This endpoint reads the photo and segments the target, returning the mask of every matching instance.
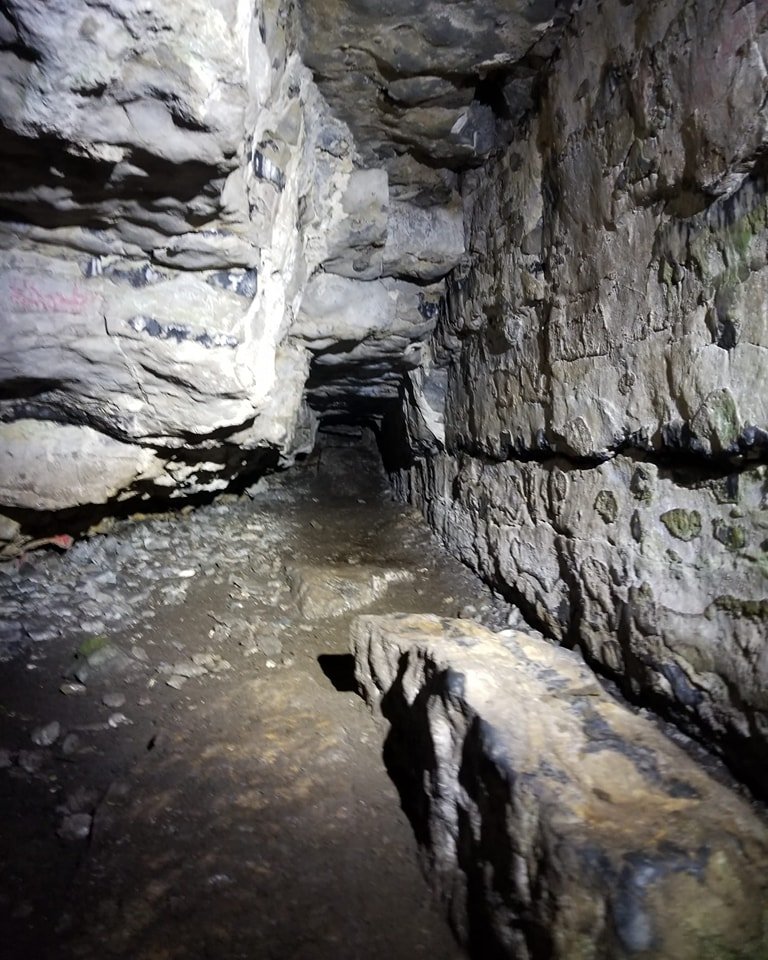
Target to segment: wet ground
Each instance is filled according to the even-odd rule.
[[[414,837],[381,761],[384,732],[354,691],[348,647],[348,624],[355,612],[413,611],[473,615],[498,628],[507,614],[469,573],[442,552],[418,516],[393,502],[370,449],[333,446],[329,440],[320,460],[268,481],[255,495],[179,514],[134,519],[73,546],[66,554],[39,552],[0,568],[0,958],[131,958],[135,960],[311,960],[463,958],[420,872]]]

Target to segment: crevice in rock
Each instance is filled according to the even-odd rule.
[[[572,469],[579,470],[596,468],[619,456],[640,463],[651,463],[675,475],[684,486],[696,482],[692,478],[686,485],[685,476],[698,477],[702,480],[720,479],[768,462],[768,431],[749,428],[734,444],[736,449],[715,454],[707,453],[688,447],[684,443],[672,444],[661,449],[637,445],[635,438],[618,444],[604,454],[589,456],[578,456],[542,441],[543,449],[517,449],[510,447],[506,456],[493,456],[482,446],[461,440],[447,450],[458,455],[466,455],[485,464],[518,463],[563,464]]]

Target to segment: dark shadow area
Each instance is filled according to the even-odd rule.
[[[28,508],[3,507],[5,515],[18,522],[24,535],[39,538],[65,534],[77,537],[91,534],[94,527],[105,522],[125,520],[139,513],[144,516],[163,515],[186,508],[196,508],[212,504],[222,492],[241,496],[247,488],[263,476],[276,471],[279,465],[278,453],[272,449],[251,451],[247,454],[248,463],[245,468],[237,461],[243,459],[243,453],[226,449],[222,451],[184,451],[179,460],[188,463],[203,462],[205,458],[227,464],[227,470],[216,475],[229,477],[229,483],[225,490],[200,491],[174,500],[160,494],[151,482],[134,484],[134,496],[121,501],[109,501],[103,504],[89,504],[57,510],[36,510]],[[197,479],[205,479],[205,475],[201,473]]]
[[[432,800],[424,784],[435,782],[437,771],[434,746],[431,740],[427,715],[429,702],[441,685],[441,676],[432,677],[432,682],[421,689],[412,704],[408,704],[402,692],[402,679],[407,668],[407,658],[403,657],[398,670],[398,677],[381,701],[381,712],[391,725],[383,747],[383,759],[389,776],[397,788],[402,808],[408,818],[419,846],[429,862],[433,855],[433,843],[438,841],[431,836],[430,823]],[[463,916],[454,913],[450,882],[438,891],[445,904],[451,926],[472,960],[502,960],[510,954],[493,930],[488,904],[484,895],[485,883],[484,871],[490,862],[498,864],[499,858],[492,850],[478,850],[473,838],[472,828],[464,814],[459,810],[460,829],[457,846],[456,872],[464,875],[467,899],[463,906]],[[467,776],[467,764],[476,760],[464,754],[459,778],[466,789],[474,787],[473,778]],[[480,844],[509,843],[500,829],[490,837],[484,836]],[[504,809],[503,795],[494,800],[500,810]],[[511,855],[506,849],[500,859],[508,861]],[[488,819],[484,817],[484,831]]]
[[[116,200],[129,204],[139,199],[147,205],[158,204],[157,211],[161,212],[169,196],[185,204],[200,194],[212,180],[224,172],[219,166],[196,160],[173,162],[137,147],[131,151],[131,169],[137,173],[116,175],[117,165],[113,162],[72,155],[58,137],[40,134],[30,138],[2,126],[2,151],[0,161],[4,198],[0,206],[0,220],[19,220],[45,227],[79,226],[95,230],[110,229],[113,218],[104,212],[104,200]],[[64,193],[72,200],[65,203],[54,204],[38,197],[41,188]],[[190,223],[197,219],[204,223],[207,218],[189,218]],[[54,167],[59,173],[51,173]]]
[[[359,691],[354,672],[355,663],[354,658],[351,654],[320,654],[317,659],[320,667],[335,689],[339,692],[349,692],[358,693]]]

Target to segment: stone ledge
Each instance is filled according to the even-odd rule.
[[[749,804],[718,783],[652,725],[610,698],[576,654],[519,632],[496,635],[474,623],[422,615],[359,616],[351,627],[357,679],[366,697],[392,724],[384,753],[424,852],[426,866],[462,940],[482,946],[484,957],[546,960],[703,960],[764,960],[768,955],[768,829]]]

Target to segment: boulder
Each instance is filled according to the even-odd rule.
[[[367,606],[386,593],[391,583],[402,582],[412,579],[412,574],[405,569],[375,567],[363,564],[357,565],[327,563],[320,566],[308,564],[291,564],[287,569],[287,575],[293,593],[302,615],[308,620],[314,620],[340,616],[344,614]]]
[[[475,623],[427,615],[358,616],[351,629],[357,680],[368,702],[380,710],[392,726],[385,755],[424,850],[425,863],[462,939],[483,947],[483,956],[559,960],[699,960],[703,957],[761,960],[768,954],[768,827],[747,802],[711,776],[654,725],[609,696],[577,654],[515,630],[495,634]]]

